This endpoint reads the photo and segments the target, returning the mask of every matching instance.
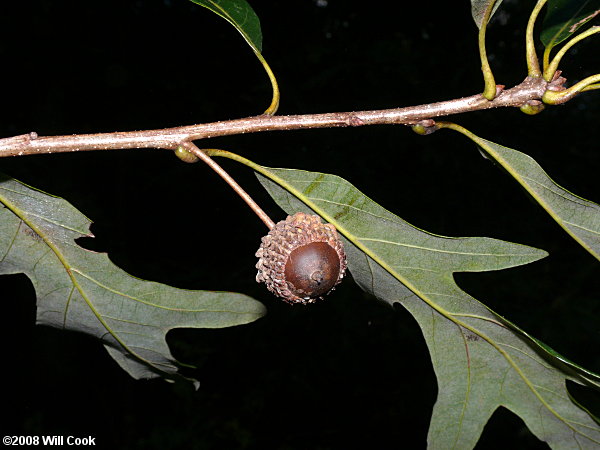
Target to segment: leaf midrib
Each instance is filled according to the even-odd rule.
[[[224,9],[220,5],[216,3],[212,0],[206,0],[211,4],[212,4],[214,8],[219,10],[219,12],[214,11],[236,28],[255,52],[260,53],[260,50],[247,33],[242,29],[242,24],[238,25],[232,16]]]
[[[567,24],[568,24],[586,7],[590,0],[586,0],[581,6],[577,12],[566,21],[553,35],[546,47],[553,48],[561,42],[555,43],[558,37],[568,28]],[[570,33],[572,36],[577,30],[577,29]]]

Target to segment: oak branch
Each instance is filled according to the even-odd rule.
[[[280,116],[259,115],[240,119],[162,129],[138,131],[56,136],[38,136],[36,132],[0,139],[0,157],[96,150],[136,149],[145,148],[175,149],[183,143],[215,137],[269,131],[340,127],[388,124],[414,125],[426,120],[467,112],[502,107],[521,107],[525,105],[541,105],[541,99],[546,90],[556,90],[563,86],[554,86],[540,77],[527,77],[522,83],[505,91],[499,85],[497,97],[490,101],[486,99],[480,94],[462,98],[417,106],[380,110]]]

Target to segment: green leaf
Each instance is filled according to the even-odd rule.
[[[536,436],[557,449],[597,447],[600,443],[600,426],[591,415],[572,400],[566,388],[566,380],[600,386],[600,376],[586,370],[586,377],[566,364],[552,351],[527,335],[460,289],[453,279],[453,272],[497,270],[529,263],[544,257],[546,253],[541,250],[488,238],[451,238],[433,235],[414,227],[372,201],[344,179],[332,175],[294,170],[266,168],[249,163],[260,173],[260,181],[277,203],[289,214],[298,211],[317,213],[334,225],[343,236],[348,256],[348,266],[354,280],[366,291],[391,305],[400,303],[411,312],[420,325],[429,348],[438,383],[438,397],[433,411],[428,438],[429,448],[470,449],[475,445],[487,421],[498,407],[503,406],[521,417]]]
[[[132,277],[113,264],[107,255],[86,250],[76,244],[75,239],[91,235],[89,229],[90,221],[65,200],[41,192],[0,174],[0,274],[24,273],[32,280],[37,296],[37,323],[59,328],[84,332],[101,340],[112,357],[134,378],[178,378],[178,363],[171,354],[165,339],[166,333],[174,327],[217,328],[249,323],[264,315],[264,305],[248,297],[237,293],[182,290]]]
[[[461,127],[451,125],[452,129],[461,132],[478,144],[487,154],[501,165],[546,211],[571,237],[596,258],[600,261],[600,205],[575,195],[555,183],[535,160],[523,153],[494,143],[481,138]]]
[[[262,55],[262,36],[259,19],[248,3],[244,0],[189,0],[212,11],[226,20],[238,30],[253,50],[256,56],[265,70],[268,76],[272,86],[272,98],[271,103],[264,113],[268,115],[273,115],[277,112],[280,101],[280,93],[277,80],[266,60]]]
[[[496,11],[502,2],[502,0],[471,0],[471,6],[472,16],[478,28],[481,28],[486,14],[487,9],[493,5],[493,9],[490,15],[490,19]]]
[[[544,46],[550,49],[582,30],[583,26],[595,17],[600,16],[600,0],[585,0],[581,1],[565,0],[549,0],[547,4],[547,12],[542,25],[542,29],[540,37]]]
[[[212,11],[226,20],[238,30],[247,42],[255,51],[262,52],[262,36],[259,19],[249,4],[244,0],[189,0]]]

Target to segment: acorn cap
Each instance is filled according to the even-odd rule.
[[[333,224],[323,224],[319,216],[299,212],[277,223],[262,240],[261,245],[256,254],[259,260],[256,266],[258,273],[256,277],[257,282],[264,282],[270,291],[290,304],[307,304],[314,303],[333,290],[335,286],[341,282],[347,268],[345,251]]]

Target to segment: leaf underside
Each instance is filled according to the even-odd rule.
[[[249,45],[259,52],[262,52],[262,36],[259,18],[249,4],[244,0],[189,0],[194,3],[204,7],[210,10],[226,20],[240,32]]]
[[[552,48],[583,30],[592,19],[600,17],[600,0],[585,0],[581,1],[565,0],[549,0],[547,4],[547,11],[542,24],[542,29],[540,38],[545,47]]]
[[[472,16],[478,28],[481,28],[482,26],[485,14],[488,8],[492,4],[494,4],[490,18],[493,16],[503,0],[471,0],[471,8]]]
[[[65,200],[43,193],[0,174],[0,274],[25,273],[33,283],[37,296],[37,323],[59,328],[83,332],[101,340],[112,357],[135,379],[159,377],[180,378],[177,362],[170,353],[165,337],[169,330],[182,327],[201,328],[219,328],[252,322],[265,314],[263,305],[249,297],[236,293],[182,290],[161,284],[134,278],[113,264],[107,255],[86,250],[76,244],[75,239],[91,235],[89,229],[90,221]]]
[[[429,448],[468,449],[474,447],[487,421],[498,407],[504,406],[522,418],[533,434],[556,449],[595,448],[600,445],[600,427],[593,417],[571,399],[566,388],[566,379],[600,388],[600,376],[563,362],[556,353],[518,329],[459,288],[452,277],[454,272],[497,270],[529,263],[544,257],[546,253],[541,250],[488,238],[446,238],[417,229],[372,201],[344,179],[332,175],[294,170],[258,167],[260,181],[279,206],[289,214],[298,211],[318,214],[334,225],[343,236],[351,274],[361,288],[389,304],[400,303],[414,316],[421,328],[429,348],[438,383],[438,396],[433,412],[428,436]]]
[[[492,142],[472,135],[472,139],[481,146],[484,151],[504,168],[546,211],[571,237],[596,258],[600,261],[600,205],[573,194],[554,182],[537,162],[529,156],[516,150]]]

